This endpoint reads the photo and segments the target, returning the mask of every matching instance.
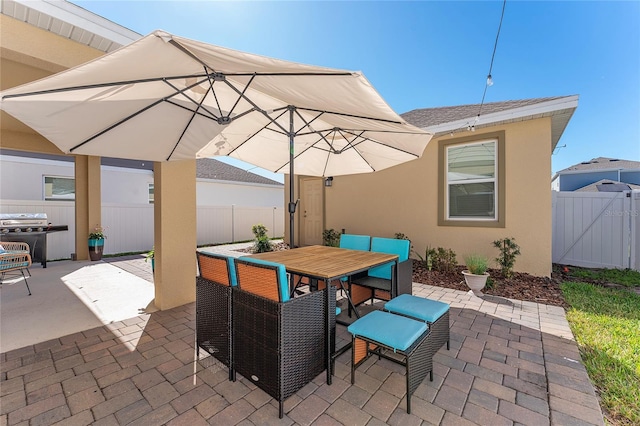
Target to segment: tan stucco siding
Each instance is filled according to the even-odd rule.
[[[104,52],[52,33],[4,15],[0,15],[0,42],[2,58],[40,69],[52,74],[102,56]],[[24,82],[32,81],[25,78]]]
[[[551,162],[550,142],[551,136],[551,119],[545,118],[478,130],[480,134],[505,130],[505,187],[505,228],[438,226],[438,150],[439,140],[452,139],[448,136],[433,139],[420,159],[376,173],[353,176],[335,177],[332,188],[326,188],[326,228],[344,229],[349,233],[393,237],[395,233],[402,232],[411,239],[416,251],[423,254],[427,246],[450,248],[456,252],[459,263],[463,263],[464,255],[472,253],[482,253],[493,259],[499,253],[492,246],[492,241],[505,237],[514,237],[521,247],[522,255],[518,257],[515,269],[541,276],[549,276],[551,269],[551,196],[550,190]],[[457,133],[455,137],[474,135],[469,132],[463,134]]]
[[[43,78],[63,70],[102,56],[103,52],[78,43],[4,15],[0,15],[0,90],[6,89]],[[27,126],[7,114],[3,110],[0,120],[1,127],[0,142],[3,148],[14,149],[36,152],[60,154],[60,150]]]

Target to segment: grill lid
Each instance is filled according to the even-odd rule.
[[[48,226],[47,216],[46,213],[6,213],[4,214],[0,214],[0,226],[5,227],[17,227],[15,226],[23,227],[27,226],[36,227]]]

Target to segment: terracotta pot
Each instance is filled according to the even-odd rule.
[[[473,292],[477,296],[481,296],[484,294],[480,291],[485,287],[487,279],[489,276],[489,272],[482,275],[478,275],[470,273],[467,269],[461,272],[464,275],[466,284]]]

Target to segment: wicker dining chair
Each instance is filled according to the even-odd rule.
[[[233,367],[232,301],[233,294],[232,289],[236,284],[235,265],[232,258],[217,254],[197,251],[197,257],[200,274],[196,279],[196,347],[203,350],[217,359],[229,368],[229,380],[235,381],[235,371]]]
[[[371,251],[399,255],[397,267],[393,262],[370,269],[366,276],[359,276],[352,279],[350,285],[350,295],[354,305],[358,305],[368,300],[374,301],[376,299],[388,301],[401,294],[412,294],[412,276],[413,270],[412,261],[409,257],[410,251],[410,244],[409,240],[372,237],[371,242]]]
[[[31,293],[25,273],[25,269],[30,278],[31,275],[29,269],[32,263],[28,244],[24,243],[14,243],[2,242],[0,245],[0,269],[0,284],[3,283],[7,275],[19,276],[18,273],[21,274],[28,291],[28,295],[31,296]]]
[[[283,402],[325,370],[327,357],[325,328],[326,314],[330,315],[329,321],[335,327],[335,312],[327,312],[326,291],[335,299],[335,288],[331,285],[330,290],[314,291],[294,298],[290,297],[285,267],[281,264],[243,257],[235,260],[238,285],[233,290],[234,369],[279,402],[279,418],[284,416]]]

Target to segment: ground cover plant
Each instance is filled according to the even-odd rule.
[[[598,389],[603,409],[607,412],[610,423],[620,425],[640,425],[640,295],[625,289],[609,288],[598,284],[567,281],[561,284],[561,289],[568,304],[567,317],[581,352],[582,359],[586,367],[592,382]],[[628,286],[640,286],[640,280],[636,271],[620,271],[608,270],[594,271],[582,269],[579,273],[572,271],[573,276],[585,276],[591,278],[606,277],[605,281]]]

